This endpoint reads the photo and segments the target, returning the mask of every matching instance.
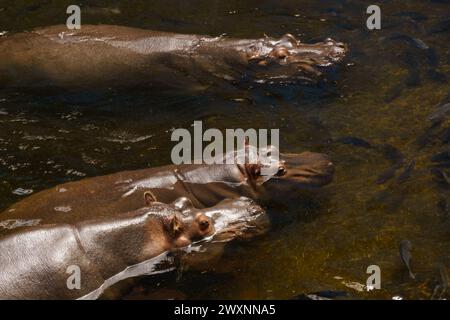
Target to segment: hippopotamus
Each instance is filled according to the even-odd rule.
[[[215,208],[196,209],[188,198],[180,198],[171,204],[158,203],[152,193],[146,191],[145,195],[147,206],[131,212],[113,215],[105,218],[98,218],[72,224],[68,223],[36,226],[23,229],[0,239],[0,299],[96,299],[109,287],[127,278],[167,271],[172,269],[159,270],[157,266],[168,259],[167,253],[185,249],[194,244],[198,246],[201,241],[213,237],[221,241],[228,241],[251,230],[251,234],[265,231],[268,225],[264,210],[250,199],[242,198],[225,200]],[[70,278],[78,272],[78,286],[76,278]]]
[[[346,45],[329,38],[317,43],[309,44],[302,43],[289,33],[278,39],[267,37],[256,39],[234,39],[223,36],[215,37],[200,35],[180,34],[110,25],[87,25],[83,24],[79,30],[70,30],[65,26],[51,26],[5,36],[0,38],[0,87],[39,87],[86,88],[93,89],[97,88],[176,87],[207,87],[218,78],[234,82],[249,79],[256,82],[295,79],[314,82],[321,78],[322,70],[341,61],[347,52]]]
[[[297,190],[321,187],[331,182],[334,174],[334,166],[327,155],[308,151],[297,154],[280,154],[279,159],[271,164],[274,170],[272,175],[261,174],[262,163],[239,162],[218,164],[182,164],[122,172],[65,183],[32,195],[13,205],[0,214],[2,220],[12,219],[29,220],[40,219],[40,223],[74,223],[87,220],[94,216],[100,218],[140,209],[145,192],[151,192],[157,201],[170,203],[181,197],[189,198],[195,207],[200,208],[211,207],[228,198],[234,199],[243,196],[259,201],[279,199],[284,202],[297,198]],[[224,154],[225,158],[236,156],[236,152]],[[9,231],[3,229],[3,234]]]

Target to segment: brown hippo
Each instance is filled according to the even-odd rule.
[[[169,165],[163,167],[121,172],[105,176],[84,179],[59,185],[32,195],[13,205],[0,214],[1,221],[12,220],[26,221],[40,219],[41,223],[75,223],[96,217],[101,218],[138,209],[142,206],[142,199],[145,191],[151,191],[159,202],[170,203],[181,197],[188,197],[197,208],[212,207],[224,199],[244,196],[254,199],[280,199],[285,202],[297,196],[296,191],[303,188],[319,187],[331,183],[335,168],[326,155],[312,152],[304,152],[299,154],[280,154],[280,160],[274,163],[276,174],[269,176],[261,175],[261,164],[238,163],[232,164],[203,164]],[[9,230],[3,229],[0,233],[5,233]],[[229,153],[223,157],[230,157]]]
[[[109,287],[126,278],[169,271],[174,267],[167,266],[163,269],[157,265],[170,263],[167,253],[176,250],[182,250],[193,244],[200,246],[199,240],[212,237],[221,241],[228,241],[249,231],[249,236],[265,231],[268,225],[264,210],[249,199],[225,200],[215,208],[197,210],[187,198],[181,198],[169,205],[154,201],[154,195],[146,193],[148,206],[132,212],[71,224],[58,224],[27,228],[0,239],[0,299],[96,299]],[[75,278],[70,277],[79,271],[79,281],[77,287]]]
[[[215,77],[235,82],[247,77],[255,81],[274,81],[285,79],[299,79],[314,82],[321,74],[321,69],[341,61],[347,50],[345,45],[330,39],[314,44],[304,44],[288,33],[279,39],[267,37],[258,39],[236,39],[198,35],[179,34],[110,25],[82,25],[80,30],[70,30],[65,26],[54,26],[37,29],[0,38],[0,87],[37,87],[96,88],[150,86],[183,88],[193,83],[208,86]]]

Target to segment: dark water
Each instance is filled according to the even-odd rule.
[[[379,1],[382,11],[382,30],[368,31],[365,25],[367,1],[298,1],[288,0],[266,1],[182,1],[165,1],[78,1],[82,6],[118,8],[121,13],[92,10],[82,16],[82,23],[114,24],[178,32],[243,37],[280,36],[288,31],[306,42],[330,37],[349,44],[349,56],[341,68],[332,72],[329,84],[310,87],[290,86],[242,88],[224,85],[201,94],[138,92],[69,94],[43,96],[0,90],[0,210],[24,197],[12,194],[18,187],[36,192],[63,182],[130,169],[170,164],[170,129],[190,126],[194,120],[202,120],[205,127],[228,128],[280,128],[281,150],[287,152],[309,150],[329,153],[337,166],[335,182],[316,193],[303,195],[305,200],[265,237],[246,243],[229,246],[221,259],[204,270],[188,270],[178,282],[174,273],[146,280],[146,286],[136,288],[128,297],[243,298],[288,298],[301,293],[325,290],[345,290],[354,298],[430,298],[435,284],[435,264],[441,262],[450,267],[450,224],[445,202],[450,202],[449,184],[438,183],[430,171],[432,156],[448,147],[448,138],[442,137],[450,123],[448,117],[433,129],[427,117],[439,103],[450,102],[450,1]],[[17,32],[35,27],[64,23],[67,16],[65,10],[70,1],[0,1],[0,31]],[[412,243],[412,266],[417,280],[407,278],[399,254],[399,242],[406,238]],[[360,288],[367,280],[366,268],[373,263],[381,267],[381,289],[367,292]],[[399,167],[396,177],[378,185],[379,175],[395,165]],[[335,140],[347,136],[365,139],[372,147],[353,139]],[[392,147],[403,154],[405,164],[400,164]],[[415,159],[415,167],[404,170]]]

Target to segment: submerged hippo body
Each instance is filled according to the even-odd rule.
[[[256,80],[274,80],[282,78],[298,78],[304,80],[317,79],[320,74],[320,68],[329,66],[341,60],[347,51],[343,44],[330,39],[311,45],[301,43],[289,34],[280,39],[265,38],[259,39],[233,39],[196,35],[179,34],[108,25],[82,25],[81,30],[70,30],[63,26],[52,26],[0,38],[0,87],[61,87],[76,88],[156,86],[170,86],[181,87],[194,83],[208,86],[214,77],[236,82],[248,76]]]
[[[0,299],[72,299],[76,298],[91,299],[98,298],[107,288],[124,279],[141,275],[163,272],[171,269],[158,270],[158,263],[167,262],[167,253],[192,244],[207,237],[213,237],[223,241],[228,241],[242,234],[246,234],[246,229],[251,229],[251,235],[256,234],[254,229],[264,232],[268,226],[264,210],[249,199],[226,200],[215,208],[197,210],[187,198],[181,198],[169,205],[153,201],[146,207],[132,212],[101,219],[96,219],[74,224],[59,224],[28,228],[0,239]],[[69,279],[74,270],[74,266],[78,267],[80,272],[80,287],[69,289],[67,283],[73,284],[73,278]],[[208,255],[207,250],[202,250],[204,255]],[[194,245],[201,246],[201,241]]]
[[[63,184],[40,192],[30,196],[15,204],[0,214],[0,221],[21,219],[26,221],[40,219],[40,223],[74,223],[87,220],[94,216],[99,218],[135,210],[141,207],[144,193],[151,190],[157,201],[169,203],[180,197],[188,197],[197,208],[211,207],[227,198],[236,198],[244,196],[257,200],[277,198],[286,201],[295,196],[298,189],[322,186],[332,181],[334,166],[326,155],[312,152],[305,152],[300,154],[281,154],[279,162],[275,163],[276,174],[269,176],[261,176],[259,165],[248,164],[176,165],[132,171],[127,171],[100,177],[89,178]],[[0,234],[5,232],[9,230],[0,230]]]

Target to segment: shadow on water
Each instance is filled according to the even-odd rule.
[[[223,83],[200,94],[177,92],[107,92],[61,93],[52,96],[0,91],[0,205],[2,209],[25,196],[18,189],[35,192],[62,182],[124,170],[162,165],[170,162],[171,132],[174,128],[190,126],[194,120],[202,120],[205,128],[280,128],[281,151],[292,152],[309,150],[329,153],[337,167],[335,182],[314,194],[299,194],[299,202],[291,208],[273,204],[275,226],[268,235],[250,242],[227,246],[220,259],[208,269],[187,270],[178,281],[175,273],[142,279],[125,298],[286,298],[305,293],[332,290],[349,292],[351,297],[390,299],[394,296],[429,299],[439,279],[434,265],[442,262],[448,271],[450,246],[448,207],[450,190],[446,179],[450,174],[445,152],[449,147],[449,115],[444,107],[450,94],[449,3],[444,1],[382,2],[382,30],[370,31],[365,28],[367,1],[338,0],[316,1],[196,1],[174,1],[169,7],[165,1],[134,1],[132,5],[119,1],[79,1],[87,10],[82,22],[114,24],[178,32],[241,37],[279,36],[288,32],[307,42],[331,37],[349,44],[350,53],[344,64],[328,76],[329,81],[316,86],[289,84],[278,86],[234,86]],[[0,5],[0,31],[14,32],[64,22],[68,1],[32,1],[27,7],[13,1],[3,1]],[[365,291],[367,266],[375,264],[381,267],[382,290]],[[411,267],[416,277],[415,281],[407,277],[399,253],[399,243],[406,238],[411,244]],[[444,154],[437,163],[433,159],[437,154]]]

